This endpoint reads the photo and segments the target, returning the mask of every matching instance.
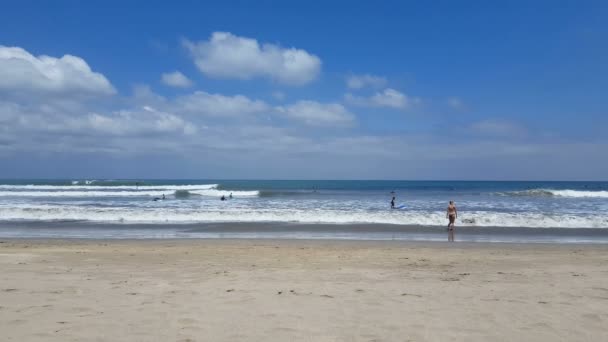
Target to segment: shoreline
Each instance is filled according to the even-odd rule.
[[[114,239],[256,239],[330,240],[425,241],[439,242],[447,239],[446,227],[381,224],[339,224],[278,222],[243,222],[176,224],[135,224],[79,222],[0,222],[0,239],[17,238],[40,239],[62,238],[67,239],[91,239],[95,240]],[[608,228],[544,228],[456,226],[456,242],[535,243],[608,244]]]
[[[148,240],[0,240],[0,266],[3,270],[0,288],[0,328],[8,341],[97,341],[101,340],[124,341],[293,341],[434,341],[441,340],[464,341],[514,340],[554,341],[597,341],[608,339],[606,305],[608,301],[608,245],[453,243],[412,242],[406,241],[217,240],[192,239]]]

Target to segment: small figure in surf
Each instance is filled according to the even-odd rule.
[[[231,199],[233,198],[232,191],[229,196],[230,200]]]
[[[392,196],[392,199],[390,203],[391,203],[391,209],[395,209],[395,201],[396,197],[394,196]]]
[[[222,195],[220,199],[221,201],[225,201],[226,199],[225,195]]]
[[[453,242],[454,240],[454,229],[455,221],[457,218],[457,209],[453,201],[450,201],[447,209],[446,216],[449,220],[448,229],[448,241]]]
[[[165,200],[165,194],[162,195],[162,200]]]

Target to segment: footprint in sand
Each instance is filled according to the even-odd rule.
[[[402,293],[401,296],[412,296],[420,298],[422,298],[422,296],[421,295],[413,294],[406,293]]]
[[[455,277],[451,277],[447,278],[441,278],[442,281],[460,281],[460,279]]]

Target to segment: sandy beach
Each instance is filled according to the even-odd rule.
[[[3,341],[518,341],[608,341],[608,247],[599,245],[475,244],[270,240],[146,240],[142,241],[58,240],[3,240],[0,244],[0,329]]]

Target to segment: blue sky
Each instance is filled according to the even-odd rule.
[[[381,2],[323,1],[275,2],[148,2],[144,7],[138,2],[22,1],[2,4],[0,17],[0,156],[3,160],[0,177],[85,178],[199,178],[464,179],[605,179],[608,172],[607,139],[608,39],[608,4],[604,1],[513,1],[502,3],[482,1]]]

